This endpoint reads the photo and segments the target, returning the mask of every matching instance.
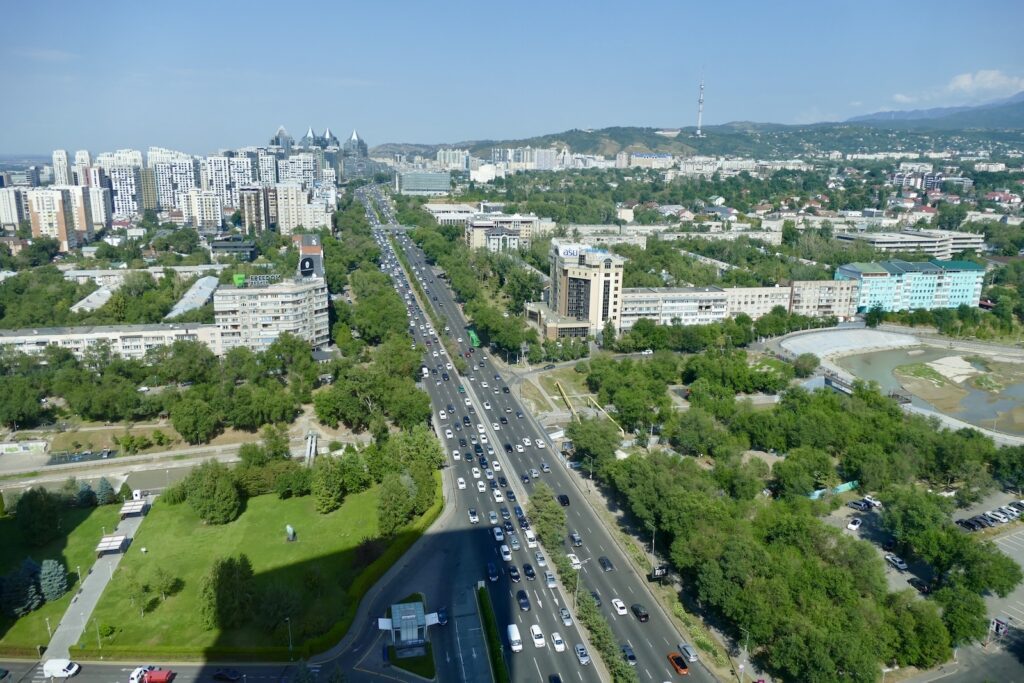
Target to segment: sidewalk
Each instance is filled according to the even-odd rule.
[[[47,647],[45,658],[69,658],[69,647],[79,643],[94,610],[104,590],[112,578],[113,573],[123,557],[123,553],[105,555],[97,560],[90,570],[57,627]],[[125,535],[132,539],[136,536],[144,517],[130,517],[122,521],[109,533]],[[134,545],[130,543],[126,552],[136,552]]]

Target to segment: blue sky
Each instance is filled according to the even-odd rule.
[[[311,124],[319,133],[326,125],[342,137],[356,127],[371,146],[385,141],[430,142],[523,137],[568,129],[622,125],[685,126],[695,124],[698,81],[703,72],[706,82],[705,124],[742,120],[800,123],[840,119],[877,110],[916,108],[985,101],[1024,90],[1024,55],[1020,35],[1024,6],[1020,0],[983,0],[975,5],[939,0],[913,7],[875,0],[804,2],[782,0],[626,2],[502,2],[384,1],[303,3],[203,1],[143,2],[6,2],[0,25],[0,153],[47,152],[54,148],[102,150],[157,145],[203,154],[220,148],[264,143],[281,123],[298,139]]]

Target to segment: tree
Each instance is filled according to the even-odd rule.
[[[179,579],[162,566],[157,566],[152,573],[150,582],[154,590],[161,595],[161,600],[166,601],[168,595],[173,593],[178,585]]]
[[[288,618],[293,618],[299,613],[302,603],[301,597],[294,588],[289,585],[279,582],[273,584],[261,592],[256,609],[256,619],[262,628],[267,632],[271,632]]]
[[[876,304],[869,309],[865,315],[865,322],[868,328],[876,328],[884,319],[885,313],[880,304]]]
[[[38,586],[39,568],[30,558],[26,558],[19,568],[4,577],[2,599],[4,611],[17,617],[23,616],[39,608],[44,602],[43,596]]]
[[[104,476],[99,482],[96,493],[96,500],[98,505],[107,505],[115,503],[117,498],[112,486]]]
[[[0,423],[10,427],[28,428],[36,425],[43,412],[39,401],[42,397],[42,392],[26,378],[21,376],[0,376]]]
[[[58,496],[41,487],[37,487],[28,490],[19,498],[15,508],[16,522],[26,542],[33,546],[42,546],[59,535],[61,501]]]
[[[314,500],[315,509],[321,514],[327,514],[339,508],[344,500],[345,492],[342,468],[337,458],[327,455],[323,455],[316,458],[312,471],[311,490]]]
[[[952,585],[941,589],[934,594],[934,599],[943,609],[942,619],[948,631],[951,642],[955,645],[959,645],[975,640],[981,640],[987,632],[989,624],[984,600],[978,594],[958,585]]]
[[[247,622],[251,617],[254,595],[253,569],[247,556],[242,554],[237,557],[226,557],[215,559],[200,588],[200,615],[205,626],[209,629],[217,628],[222,629],[232,628]]]
[[[555,498],[553,490],[545,483],[541,482],[536,486],[528,504],[529,516],[532,520],[539,536],[546,545],[558,544],[567,535],[566,515],[564,510]]]
[[[220,421],[212,406],[199,398],[185,397],[171,408],[170,415],[173,426],[189,444],[207,443],[220,429]]]
[[[403,483],[397,473],[390,473],[385,476],[381,485],[380,496],[378,502],[378,524],[381,535],[385,537],[390,537],[402,527],[408,520],[411,514],[413,500],[408,488]]]
[[[67,573],[64,566],[56,560],[50,559],[45,559],[42,564],[40,571],[39,582],[41,591],[44,598],[48,603],[57,600],[67,592],[68,588],[68,584]]]
[[[97,497],[91,486],[87,482],[83,482],[80,483],[74,499],[74,503],[76,507],[93,507],[97,505]]]
[[[216,461],[209,461],[192,470],[188,478],[188,502],[204,522],[212,524],[225,524],[235,520],[241,512],[242,499],[234,479],[224,465]]]
[[[799,355],[793,362],[794,371],[797,377],[804,378],[811,376],[818,367],[820,363],[820,359],[815,354],[807,352]]]
[[[614,459],[615,451],[621,443],[621,436],[619,431],[610,420],[594,418],[581,420],[569,424],[566,431],[568,438],[572,441],[574,450],[574,458],[584,463],[592,457],[594,466],[600,471],[604,464]]]
[[[371,485],[372,480],[363,455],[353,447],[344,451],[340,458],[340,465],[342,472],[343,487],[347,493],[357,493],[367,489]]]

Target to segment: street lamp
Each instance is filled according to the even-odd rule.
[[[285,619],[287,626],[288,630],[289,644],[289,651],[291,652],[293,649],[292,638],[292,634],[290,622],[290,617],[286,617]]]
[[[102,649],[102,647],[98,625],[98,621],[94,618],[93,620],[97,639],[97,643],[98,649]]]
[[[45,620],[49,636],[52,639],[53,634],[49,619],[48,617],[45,617]]]
[[[584,565],[593,558],[586,558],[588,559],[582,560],[580,569],[577,570],[574,591],[573,595],[574,599],[574,610],[578,605],[578,596],[579,578],[582,571],[582,565]]]
[[[746,668],[749,668],[749,632],[747,628],[740,627],[740,629],[745,635],[744,657],[746,666],[741,665],[740,668],[741,675],[743,674]],[[743,683],[743,679],[746,676],[741,676],[741,683]]]
[[[81,589],[82,581],[82,577],[80,565],[77,565],[77,571],[79,579],[79,585]]]
[[[648,526],[652,532],[651,552],[652,558],[656,559],[655,554],[656,523],[652,522],[648,522]]]

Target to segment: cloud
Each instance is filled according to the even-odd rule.
[[[980,70],[973,73],[965,73],[954,76],[946,86],[946,90],[951,93],[970,96],[981,95],[1009,95],[1014,94],[1024,89],[1024,78],[1008,75],[999,70]]]
[[[892,99],[896,102],[902,104],[906,104],[914,102],[917,98],[901,93],[897,93],[892,96]]]
[[[61,50],[40,48],[23,48],[13,50],[15,55],[32,61],[52,63],[59,63],[73,61],[79,58],[77,54]]]

